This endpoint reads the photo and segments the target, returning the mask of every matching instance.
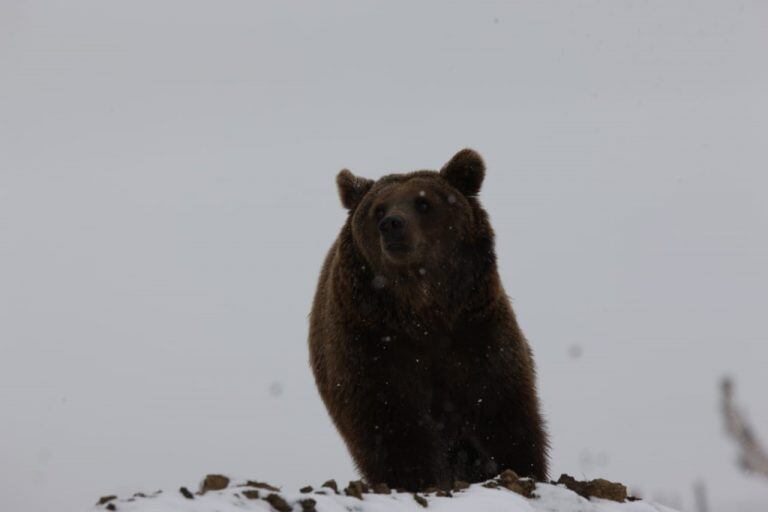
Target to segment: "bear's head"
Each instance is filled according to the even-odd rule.
[[[479,154],[471,149],[464,149],[456,154],[440,171],[420,171],[404,174],[392,174],[375,181],[355,176],[345,168],[337,175],[337,183],[342,204],[350,212],[348,224],[356,248],[377,274],[431,274],[451,272],[465,255],[462,249],[468,247],[492,253],[491,231],[485,214],[476,198],[484,178],[485,166]],[[478,244],[477,237],[484,239]]]

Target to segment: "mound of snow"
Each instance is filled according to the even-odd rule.
[[[452,492],[436,491],[420,493],[395,492],[381,487],[370,489],[360,482],[351,482],[348,488],[337,491],[335,482],[331,481],[319,489],[303,488],[299,491],[281,490],[268,484],[245,480],[240,481],[217,475],[210,475],[200,484],[200,491],[193,493],[184,487],[172,492],[159,491],[151,495],[139,493],[124,499],[113,496],[102,497],[94,507],[93,511],[142,512],[241,512],[245,511],[286,512],[422,512],[426,509],[436,511],[507,512],[673,512],[673,510],[657,504],[640,500],[620,502],[592,497],[588,499],[569,489],[564,485],[535,483],[520,479],[523,486],[505,485],[503,475],[498,479],[481,484],[458,484]],[[523,497],[527,494],[533,488],[532,497]]]

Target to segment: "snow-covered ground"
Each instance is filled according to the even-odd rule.
[[[452,497],[439,497],[434,494],[418,494],[420,502],[412,494],[392,492],[388,494],[364,493],[361,498],[339,494],[326,487],[304,493],[296,491],[281,490],[276,492],[246,485],[246,480],[235,481],[226,489],[185,495],[181,491],[160,492],[149,495],[126,498],[105,499],[93,508],[92,512],[116,511],[121,512],[201,512],[286,511],[347,512],[421,512],[427,510],[446,512],[675,512],[671,509],[652,502],[637,501],[620,503],[598,498],[586,499],[560,485],[538,484],[535,491],[536,497],[527,498],[504,488],[489,489],[475,483],[465,490],[452,493]],[[267,499],[272,495],[277,495],[276,501],[271,504]]]

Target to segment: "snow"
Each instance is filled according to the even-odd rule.
[[[652,502],[640,501],[619,503],[595,498],[588,500],[562,486],[538,483],[535,493],[537,497],[529,499],[506,489],[488,489],[479,484],[474,484],[464,491],[454,492],[453,497],[440,497],[420,494],[429,502],[426,510],[446,512],[463,511],[488,512],[675,512],[674,510]],[[162,492],[152,496],[112,500],[105,504],[93,506],[92,510],[102,512],[109,503],[114,505],[117,512],[215,512],[270,511],[276,510],[264,499],[271,491],[259,489],[260,499],[247,499],[242,492],[254,488],[246,486],[246,480],[234,480],[226,490],[209,491],[202,495],[195,494],[194,499],[187,499],[178,491]],[[277,494],[284,498],[294,511],[303,510],[300,501],[310,498],[316,502],[315,507],[316,512],[421,512],[426,509],[417,502],[412,494],[392,492],[388,495],[365,493],[362,500],[355,497],[337,494],[328,487],[309,493],[301,493],[297,491],[281,491]]]

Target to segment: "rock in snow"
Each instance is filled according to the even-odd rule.
[[[98,500],[92,511],[147,512],[241,512],[245,511],[282,512],[412,512],[426,509],[435,511],[512,512],[675,512],[671,509],[654,503],[639,500],[621,501],[626,495],[626,487],[601,479],[581,483],[564,474],[557,483],[535,483],[527,479],[518,478],[514,472],[506,471],[494,480],[470,485],[458,481],[452,490],[431,488],[419,493],[398,492],[381,485],[371,487],[360,481],[354,481],[341,491],[337,491],[338,486],[325,484],[313,492],[309,486],[296,491],[287,491],[262,482],[235,479],[219,475],[207,475],[194,494],[184,486],[177,490],[148,494],[138,493],[128,498],[106,496]]]

